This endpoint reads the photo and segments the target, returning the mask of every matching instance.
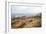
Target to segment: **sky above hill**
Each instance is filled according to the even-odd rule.
[[[16,14],[14,15],[23,14],[21,15],[25,14],[30,15],[28,14],[33,15],[35,15],[41,12],[41,7],[37,7],[25,6],[12,6],[12,13],[11,11],[12,15]]]

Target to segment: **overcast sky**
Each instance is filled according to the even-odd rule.
[[[12,15],[15,14],[31,14],[32,15],[37,14],[41,12],[41,8],[40,7],[36,7],[26,6],[12,6]]]

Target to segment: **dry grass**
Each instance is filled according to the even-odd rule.
[[[11,19],[11,28],[26,28],[37,27],[41,27],[41,16],[31,16],[33,17],[23,19],[19,18],[21,19],[17,19],[15,18]]]

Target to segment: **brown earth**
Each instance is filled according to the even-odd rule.
[[[11,28],[28,28],[37,27],[41,27],[41,16],[37,16],[27,17],[23,16],[25,17],[21,17],[17,19],[16,18],[12,19],[11,20]]]

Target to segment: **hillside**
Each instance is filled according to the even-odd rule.
[[[41,16],[24,16],[20,17],[16,17],[15,19],[15,17],[11,19],[11,28],[28,28],[37,27],[41,27]]]

